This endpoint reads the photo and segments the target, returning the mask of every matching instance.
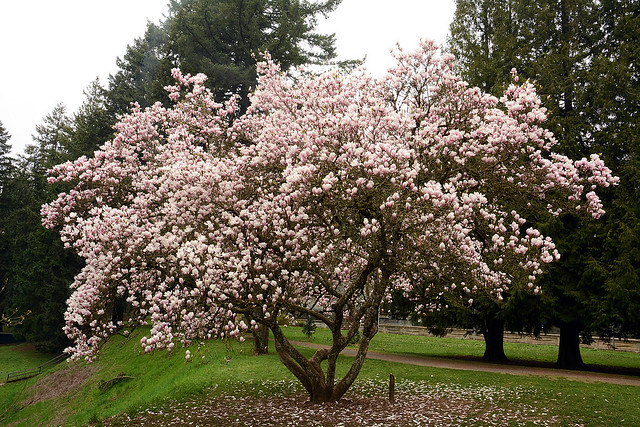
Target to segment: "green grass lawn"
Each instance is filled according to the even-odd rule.
[[[54,357],[54,355],[40,353],[35,351],[33,345],[26,343],[21,343],[17,344],[12,344],[0,345],[0,425],[2,425],[2,419],[8,415],[12,411],[8,404],[18,400],[23,396],[23,392],[37,380],[34,378],[15,383],[4,384],[8,373],[35,368]]]
[[[383,333],[378,333],[371,341],[369,350],[385,353],[392,353],[416,356],[443,357],[474,357],[481,358],[485,349],[484,341],[455,338],[444,338]],[[581,353],[586,365],[634,368],[640,369],[640,354],[620,351],[582,348]],[[507,358],[514,361],[530,361],[554,363],[557,358],[558,346],[505,342],[504,347]],[[292,340],[313,342],[320,344],[330,344],[331,337],[328,328],[317,328],[311,338],[307,338],[300,327],[288,327],[286,334]]]
[[[57,424],[84,425],[90,421],[137,409],[166,400],[182,399],[186,396],[200,393],[206,388],[214,386],[221,392],[232,391],[237,387],[236,380],[249,379],[248,383],[289,377],[289,373],[273,354],[261,359],[252,355],[252,342],[241,344],[233,341],[228,345],[215,341],[211,342],[199,349],[195,345],[191,349],[194,361],[187,363],[184,357],[186,349],[180,348],[172,355],[162,351],[151,354],[142,354],[137,335],[128,341],[115,336],[106,347],[98,360],[90,365],[80,362],[59,366],[40,378],[0,386],[0,401],[11,407],[15,413],[3,420],[0,414],[0,423],[17,421],[19,425],[46,425]],[[72,388],[70,393],[39,402],[39,389],[48,389],[47,378],[52,378],[55,383],[73,383],[66,378],[86,376],[86,370],[92,373],[80,387]],[[105,391],[99,390],[100,381],[107,381],[124,373],[132,378],[115,384]],[[36,400],[36,402],[23,407],[25,401]],[[244,392],[251,392],[254,386],[248,385]],[[283,390],[274,389],[269,392],[277,393]]]
[[[13,372],[35,368],[56,356],[55,355],[45,354],[36,352],[32,344],[25,343],[11,344],[0,345],[0,382],[5,382],[8,372]]]
[[[124,413],[133,414],[150,407],[162,408],[187,399],[212,394],[242,396],[285,396],[293,394],[304,394],[304,390],[273,353],[261,357],[252,356],[252,342],[224,344],[216,341],[207,343],[202,348],[192,347],[193,360],[187,364],[184,358],[185,349],[179,347],[173,356],[164,352],[141,354],[138,332],[131,340],[116,337],[107,345],[98,361],[88,366],[84,363],[61,364],[45,375],[22,382],[0,385],[0,425],[32,426],[39,425],[74,425],[99,424],[99,420]],[[640,425],[640,409],[636,403],[640,392],[638,387],[599,383],[588,383],[556,378],[524,376],[420,367],[367,359],[353,389],[367,395],[385,392],[390,372],[397,378],[399,396],[407,396],[427,390],[439,390],[446,396],[464,396],[504,408],[523,406],[537,412],[557,416],[561,420],[578,420],[586,425]],[[452,339],[444,341],[435,338],[380,334],[372,342],[372,350],[409,354],[448,355],[482,355],[480,342]],[[105,390],[100,390],[101,381],[107,381],[121,374],[133,377],[114,384]],[[287,335],[294,339],[304,339],[300,328],[287,328]],[[318,329],[312,341],[320,343],[327,340],[326,330]],[[340,357],[339,372],[344,374],[351,361],[349,357]],[[8,348],[0,348],[0,361],[10,360]],[[636,363],[640,355],[630,355],[631,363]],[[513,358],[513,350],[510,345],[506,355]],[[519,350],[523,357],[531,350]],[[313,350],[304,349],[309,356]]]

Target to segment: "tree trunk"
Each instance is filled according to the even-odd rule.
[[[503,340],[504,328],[504,321],[499,319],[490,319],[485,322],[483,334],[485,342],[485,351],[483,357],[483,361],[498,362],[504,362],[508,360],[504,352]]]
[[[335,377],[337,358],[341,351],[345,348],[360,322],[356,321],[349,329],[348,335],[342,336],[339,322],[331,329],[334,336],[333,345],[329,348],[319,348],[309,360],[290,344],[277,325],[272,325],[271,329],[274,335],[276,352],[283,363],[301,382],[309,394],[310,403],[338,402],[347,391],[356,379],[365,360],[371,338],[376,334],[378,329],[377,320],[377,311],[378,305],[371,307],[366,311],[359,348],[350,368],[343,378],[336,382]],[[323,361],[327,361],[326,376],[321,365]]]
[[[320,381],[313,382],[315,387],[310,391],[309,390],[310,403],[316,403],[335,402],[336,400],[333,395],[334,395],[334,387],[330,386],[322,385]]]
[[[379,307],[381,299],[381,293],[376,301],[376,305],[369,308],[366,313],[363,324],[361,339],[359,345],[358,351],[349,370],[343,378],[337,383],[333,393],[333,397],[334,401],[339,401],[342,396],[346,393],[356,379],[365,360],[369,345],[371,339],[375,336],[378,331],[378,319]]]
[[[371,338],[377,333],[377,321],[365,322],[364,330],[359,345],[358,351],[350,368],[343,378],[336,383],[334,381],[333,375],[322,376],[322,369],[319,363],[315,366],[319,375],[313,375],[314,370],[311,370],[312,375],[310,375],[312,387],[308,389],[311,403],[338,402],[349,389],[357,377],[365,360]],[[328,350],[327,355],[327,359],[328,365],[327,372],[331,371],[335,372],[337,358],[337,354],[332,355],[332,350]]]
[[[255,354],[258,355],[268,354],[269,330],[268,326],[262,324],[258,324],[258,329],[252,332],[254,338]]]
[[[581,330],[580,323],[576,321],[560,323],[560,334],[559,349],[557,363],[557,367],[563,369],[581,369],[585,366],[580,353],[580,334]]]
[[[126,300],[124,296],[116,296],[114,302],[112,312],[112,322],[115,324],[124,320],[124,314],[126,306]]]
[[[338,402],[355,381],[365,360],[370,341],[377,332],[379,311],[384,291],[389,285],[390,272],[380,262],[377,256],[369,260],[367,266],[359,275],[353,286],[344,290],[345,294],[332,305],[333,316],[327,316],[321,313],[314,313],[314,316],[326,324],[332,332],[332,345],[328,348],[319,348],[309,359],[289,342],[276,322],[272,320],[268,323],[274,337],[276,351],[281,361],[302,384],[309,394],[311,403]],[[340,380],[336,381],[336,370],[338,357],[359,330],[362,325],[361,338],[357,353],[348,371]],[[364,292],[365,299],[359,307],[349,303],[356,300],[357,290]],[[368,286],[368,279],[379,269],[382,274],[381,280],[374,281],[373,286]],[[326,375],[322,367],[323,361],[327,361]],[[345,318],[345,312],[348,307],[351,315]],[[381,241],[381,247],[386,248],[385,244]]]

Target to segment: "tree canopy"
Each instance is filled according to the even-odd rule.
[[[562,216],[542,227],[554,236],[563,256],[544,279],[545,306],[563,335],[558,363],[565,368],[581,366],[578,343],[580,332],[588,341],[593,331],[605,337],[615,334],[638,333],[638,315],[640,308],[638,272],[638,249],[637,170],[639,76],[636,58],[638,47],[636,34],[640,28],[638,2],[577,0],[528,2],[519,0],[499,1],[457,0],[457,8],[448,43],[459,59],[459,69],[466,80],[497,95],[507,83],[505,71],[514,66],[520,75],[535,84],[544,105],[550,112],[548,125],[558,138],[557,150],[574,159],[599,153],[621,180],[621,185],[606,191],[603,200],[607,214],[602,221],[595,222],[569,215]],[[563,345],[570,341],[570,349]]]
[[[230,120],[239,108],[236,97],[220,104],[204,84],[206,77],[173,71],[176,84],[168,88],[175,106],[136,109],[117,125],[117,135],[93,155],[54,167],[51,181],[73,186],[42,209],[46,227],[59,227],[63,241],[85,259],[86,267],[76,276],[67,312],[65,331],[75,344],[69,350],[77,358],[93,359],[107,336],[145,322],[153,324],[149,335],[141,340],[145,351],[176,348],[173,341],[212,337],[235,337],[260,323],[272,329],[279,358],[306,388],[313,402],[339,400],[356,378],[375,332],[381,301],[394,290],[429,292],[437,305],[439,294],[454,294],[472,306],[474,293],[497,299],[515,284],[536,293],[535,280],[558,255],[553,242],[528,224],[522,214],[540,203],[554,216],[562,209],[580,209],[597,218],[603,214],[601,202],[593,190],[618,182],[596,155],[574,162],[552,151],[556,139],[541,125],[547,117],[531,84],[511,84],[499,100],[465,84],[453,72],[454,57],[440,54],[430,41],[413,53],[396,52],[397,66],[379,81],[361,72],[347,74],[337,71],[292,81],[268,55],[258,67],[258,84],[246,115]],[[300,313],[310,315],[332,329],[332,345],[308,358],[294,348],[281,331],[280,319]],[[363,325],[356,359],[344,378],[336,379],[336,358]],[[127,298],[132,310],[116,322],[110,314],[117,297]]]

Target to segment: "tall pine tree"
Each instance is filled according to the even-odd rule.
[[[10,141],[10,135],[0,121],[0,320],[5,312],[6,302],[6,298],[9,274],[9,266],[12,264],[11,259],[12,252],[9,244],[8,231],[8,222],[7,220],[11,206],[9,196],[9,187],[13,174],[14,167],[13,160],[10,156],[11,148]],[[3,329],[3,325],[0,321],[0,333]]]
[[[341,0],[328,0],[317,2],[310,2],[302,0],[171,0],[166,20],[157,25],[149,24],[144,35],[129,46],[123,58],[118,61],[119,71],[110,78],[109,91],[110,106],[117,114],[129,110],[129,103],[135,101],[144,107],[159,101],[165,103],[169,101],[164,86],[172,83],[170,70],[176,66],[186,73],[205,73],[208,77],[207,85],[220,101],[232,94],[239,95],[242,113],[249,104],[248,94],[256,81],[256,60],[254,56],[266,51],[286,70],[293,66],[327,61],[335,57],[334,36],[315,32],[319,15],[325,16],[336,8]]]
[[[563,256],[560,262],[553,265],[544,279],[544,297],[555,323],[561,330],[558,366],[570,368],[583,366],[579,348],[580,336],[589,341],[592,330],[604,336],[611,333],[638,333],[639,288],[638,221],[637,195],[638,181],[638,92],[639,77],[637,61],[638,48],[637,35],[640,31],[638,2],[579,0],[544,0],[537,2],[510,0],[500,2],[489,0],[457,0],[457,9],[449,41],[451,49],[458,57],[462,74],[471,84],[478,85],[493,93],[508,81],[508,70],[515,66],[521,77],[534,81],[549,113],[548,127],[557,135],[559,150],[575,159],[598,152],[621,179],[620,185],[605,195],[606,216],[598,222],[565,215],[548,222],[547,229],[556,241]],[[532,221],[544,220],[533,216]]]
[[[45,352],[59,352],[69,344],[63,332],[65,307],[69,292],[69,286],[82,263],[73,253],[64,249],[56,231],[44,229],[41,224],[40,207],[54,197],[62,188],[53,188],[47,182],[47,169],[69,158],[69,149],[74,131],[71,119],[67,116],[63,105],[59,104],[43,120],[43,124],[37,125],[33,144],[27,146],[10,183],[8,195],[10,207],[7,217],[7,234],[11,257],[8,275],[7,302],[11,309],[19,313],[31,312],[21,324],[15,327],[15,332],[34,343],[37,350]]]

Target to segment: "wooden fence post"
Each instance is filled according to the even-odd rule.
[[[395,378],[393,374],[390,374],[389,381],[389,401],[392,403],[394,403],[395,399]]]

